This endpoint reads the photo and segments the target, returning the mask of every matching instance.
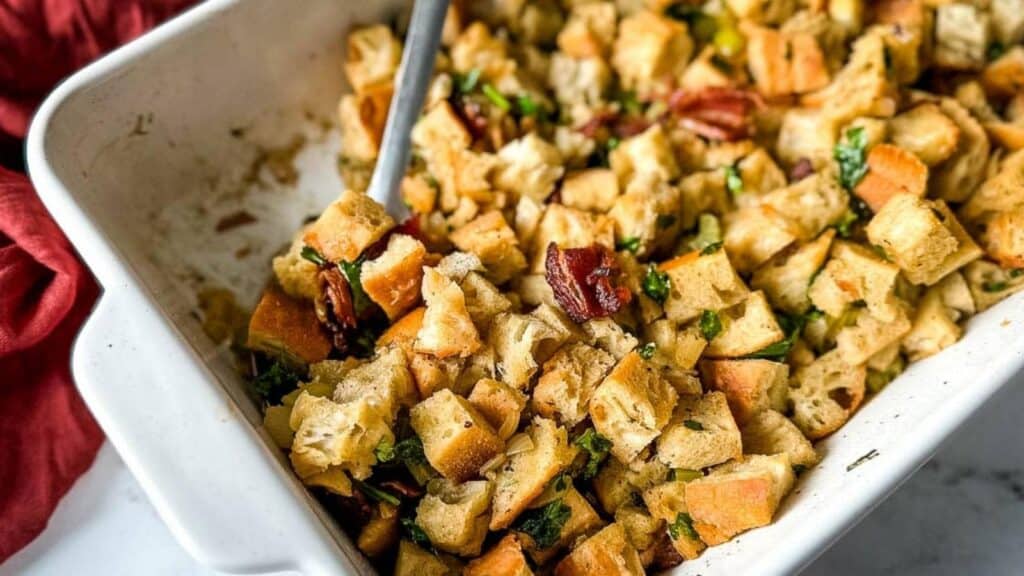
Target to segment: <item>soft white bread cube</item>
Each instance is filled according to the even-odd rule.
[[[595,575],[620,576],[643,576],[645,572],[636,549],[629,542],[622,526],[612,523],[580,544],[556,566],[554,576],[591,576]]]
[[[789,397],[793,407],[793,421],[808,438],[815,440],[825,437],[841,427],[857,409],[863,400],[865,389],[866,368],[862,365],[854,366],[844,363],[837,349],[823,355],[810,364],[797,369],[790,381]]]
[[[496,284],[502,284],[523,271],[526,267],[526,259],[519,247],[518,239],[500,211],[492,210],[481,215],[452,232],[449,237],[452,242],[458,249],[475,254],[486,268],[485,277]]]
[[[933,286],[927,290],[917,304],[912,325],[902,340],[901,347],[910,362],[915,362],[935,354],[955,343],[962,336],[963,330],[954,320],[952,311],[943,301],[939,286]]]
[[[402,234],[394,234],[389,238],[387,247],[383,253],[375,259],[363,262],[360,279],[364,291],[368,297],[380,306],[391,321],[397,319],[414,307],[419,302],[426,251],[422,243],[413,237]]]
[[[465,297],[467,312],[480,333],[486,331],[495,317],[499,314],[511,310],[514,305],[511,300],[489,281],[477,272],[470,272],[458,283]]]
[[[499,470],[495,479],[495,491],[492,505],[493,509],[489,529],[495,531],[507,528],[545,488],[548,483],[572,462],[578,450],[569,443],[567,431],[552,420],[536,417],[524,433],[526,437],[521,442],[529,447],[508,456],[508,460]],[[510,446],[517,443],[516,436],[510,440]]]
[[[874,316],[884,321],[891,321],[898,313],[898,304],[893,290],[900,270],[896,265],[881,258],[868,248],[847,241],[837,241],[832,246],[830,259],[815,277],[808,290],[808,295],[812,304],[834,318],[838,318],[853,302],[863,302]]]
[[[644,335],[646,340],[655,344],[655,350],[654,359],[673,366],[681,370],[692,370],[697,364],[698,360],[706,347],[707,343],[697,326],[690,326],[681,329],[676,327],[670,320],[661,319],[644,326]]]
[[[269,287],[263,294],[250,319],[249,324],[246,345],[250,349],[264,352],[272,356],[279,357],[294,365],[307,365],[324,360],[332,350],[331,341],[319,323],[312,302],[292,298],[276,287]]]
[[[585,335],[585,341],[610,354],[617,361],[621,359],[638,345],[638,341],[635,336],[627,332],[612,318],[595,318],[584,322],[581,326]]]
[[[652,176],[664,181],[672,180],[679,175],[679,167],[669,139],[661,125],[656,123],[640,134],[624,139],[609,155],[610,166],[623,184],[636,176]]]
[[[678,553],[686,559],[695,560],[706,547],[694,529],[685,498],[685,490],[686,482],[680,481],[669,481],[646,489],[643,493],[643,499],[652,516],[664,521],[668,525],[675,526],[674,534],[670,533],[672,544]]]
[[[812,306],[807,292],[811,282],[823,267],[828,256],[836,232],[829,228],[815,239],[799,246],[782,252],[755,270],[751,278],[751,288],[763,291],[772,306],[790,314],[803,314]]]
[[[536,133],[530,131],[528,135],[505,144],[497,153],[500,164],[494,179],[495,184],[498,188],[517,196],[526,196],[538,201],[544,201],[554,189],[556,183],[564,173],[561,154],[555,146],[539,137]]]
[[[914,283],[930,285],[939,281],[942,277],[981,256],[981,251],[942,201],[928,201],[910,194],[897,194],[870,221],[866,230],[869,240],[882,248],[885,252],[902,270],[907,279]]]
[[[415,522],[424,532],[437,549],[462,556],[475,556],[480,553],[487,530],[492,487],[487,480],[468,481],[460,484],[456,484],[444,479],[438,479],[430,482],[427,487],[427,493],[420,501],[416,509]]]
[[[410,407],[419,401],[418,391],[407,367],[405,354],[397,345],[377,350],[376,356],[370,361],[347,370],[333,391],[333,401],[342,404],[363,399],[379,407],[383,413],[388,415],[393,419],[400,407]]]
[[[501,439],[506,440],[514,434],[519,425],[521,414],[526,405],[527,397],[520,391],[506,384],[490,378],[483,378],[476,383],[467,399],[491,425]]]
[[[654,367],[634,351],[625,356],[612,370],[594,392],[588,409],[596,430],[612,442],[611,453],[622,462],[630,462],[659,435],[668,423],[679,396],[672,386],[662,378]]]
[[[388,25],[373,25],[352,30],[347,36],[347,47],[344,69],[349,82],[356,92],[361,92],[371,85],[383,82],[390,82],[396,75],[401,58],[402,45]]]
[[[686,502],[694,527],[702,540],[711,545],[717,545],[744,531],[769,524],[783,499],[793,487],[795,479],[788,456],[784,453],[770,456],[752,455],[716,468],[708,475],[685,484]]]
[[[305,244],[303,240],[304,230],[296,234],[286,253],[274,258],[272,263],[275,276],[278,282],[286,294],[294,298],[314,300],[320,296],[320,289],[318,279],[319,267],[314,263],[302,257],[301,252]]]
[[[742,450],[740,433],[727,401],[726,395],[721,392],[714,391],[701,396],[684,396],[679,399],[671,419],[657,442],[657,458],[671,468],[698,470],[742,456]]]
[[[956,150],[961,130],[936,104],[925,102],[893,117],[889,122],[890,138],[894,144],[917,155],[927,166],[933,166],[950,157]]]
[[[617,177],[613,171],[607,168],[590,168],[576,172],[570,173],[564,180],[560,189],[560,197],[563,205],[576,209],[602,213],[610,210],[619,194],[619,186]]]
[[[996,39],[1004,45],[1019,44],[1024,36],[1024,3],[1020,0],[992,0],[990,6],[992,30]]]
[[[757,414],[768,409],[785,410],[788,391],[789,368],[787,364],[760,359],[739,359],[737,360],[703,360],[699,365],[702,382],[707,389],[719,391],[725,395],[730,409],[737,423],[741,426]]]
[[[669,82],[681,75],[693,52],[693,42],[688,34],[686,24],[650,11],[643,10],[629,16],[620,21],[611,59],[611,63],[625,89],[634,90],[638,95],[646,96],[668,77]]]
[[[508,533],[496,544],[481,556],[469,562],[462,573],[462,576],[534,576],[530,568],[522,549],[521,542],[515,533]]]
[[[456,395],[447,389],[441,389],[412,408],[410,412],[410,424],[423,443],[425,456],[431,465],[446,478],[455,482],[461,482],[477,476],[481,466],[502,451],[504,444],[487,421],[466,399]]]
[[[338,404],[326,398],[313,396],[303,390],[296,400],[290,416],[290,426],[295,433],[290,456],[292,466],[298,476],[305,479],[335,467],[342,469],[357,479],[367,478],[371,473],[371,467],[377,463],[374,450],[381,441],[394,442],[394,436],[390,428],[390,416],[366,398],[344,404]]]
[[[599,109],[606,105],[606,94],[611,86],[612,70],[604,59],[596,57],[578,58],[556,51],[551,57],[548,75],[548,84],[554,92],[556,98],[563,110],[567,110],[574,125],[581,125],[593,118]],[[564,152],[572,150],[574,157],[581,150],[593,147],[593,142],[587,138],[588,145],[570,138],[570,134],[580,135],[577,132],[556,132],[556,144],[559,144],[558,135],[562,136],[559,148]]]
[[[705,353],[708,357],[719,358],[741,357],[753,353],[782,340],[786,337],[778,323],[774,314],[763,292],[757,291],[749,293],[746,299],[733,307],[720,312],[719,316],[722,327],[722,331],[708,343]]]
[[[760,454],[765,455],[786,454],[793,466],[811,467],[821,459],[811,443],[791,421],[778,411],[768,409],[756,414],[742,426],[741,433],[744,452],[748,454]]]
[[[533,391],[531,406],[534,412],[571,428],[587,417],[589,404],[594,391],[615,364],[616,359],[606,351],[581,343],[575,343],[563,347],[549,360],[545,363],[540,377]]]
[[[935,8],[935,34],[934,61],[936,66],[957,70],[976,70],[984,66],[991,32],[990,18],[988,13],[981,8],[967,3],[948,3]]]
[[[366,195],[352,190],[346,190],[337,201],[328,206],[313,224],[307,228],[304,241],[330,262],[355,262],[366,248],[380,239],[395,225],[394,221],[382,206]]]
[[[423,268],[422,292],[426,307],[422,323],[415,340],[414,351],[421,353],[430,354],[437,358],[446,358],[456,356],[464,358],[469,356],[480,348],[481,344],[479,334],[469,314],[465,300],[465,295],[456,283],[433,268]]]
[[[503,313],[496,316],[492,323],[489,335],[489,343],[495,350],[500,380],[520,390],[528,390],[541,362],[545,361],[566,339],[566,335],[545,321],[533,315],[509,313]]]
[[[545,261],[548,245],[554,243],[562,249],[586,247],[596,243],[614,250],[614,221],[604,215],[598,215],[554,203],[548,205],[541,219],[534,236],[530,272],[535,273],[543,273],[545,269]]]
[[[664,306],[667,318],[677,323],[684,323],[698,317],[705,310],[720,310],[738,304],[746,298],[749,292],[730,262],[725,250],[718,250],[706,255],[696,251],[685,254],[663,263],[659,266],[660,270],[668,275],[671,284],[669,294]]]

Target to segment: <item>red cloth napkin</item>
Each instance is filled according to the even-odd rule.
[[[0,563],[26,545],[41,532],[61,497],[91,464],[104,437],[72,384],[69,362],[72,341],[98,295],[97,286],[35,194],[26,175],[0,167]],[[138,35],[194,0],[0,0],[0,140],[23,139],[35,108],[56,83],[97,56]]]

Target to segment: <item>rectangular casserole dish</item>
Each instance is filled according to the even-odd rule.
[[[346,89],[341,67],[343,38],[352,25],[392,20],[404,2],[211,0],[88,67],[60,86],[39,110],[28,138],[28,168],[41,197],[105,289],[77,341],[72,366],[80,391],[111,440],[179,541],[198,560],[218,570],[243,573],[297,571],[306,574],[372,574],[368,563],[299,482],[262,429],[259,411],[233,367],[231,353],[205,335],[197,316],[197,288],[215,286],[232,289],[243,306],[251,306],[268,274],[268,261],[307,215],[316,214],[342,190],[336,164],[338,134],[332,127],[338,96]],[[972,320],[962,341],[939,355],[912,366],[822,446],[823,463],[803,477],[773,525],[743,535],[677,568],[673,574],[777,574],[797,572],[917,469],[949,434],[1018,370],[1024,359],[1019,341],[1024,335],[1024,300],[1018,294]]]

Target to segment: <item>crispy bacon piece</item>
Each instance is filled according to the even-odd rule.
[[[814,174],[814,168],[810,160],[805,157],[801,157],[791,169],[789,173],[789,180],[794,183],[802,180]]]
[[[321,296],[316,303],[317,316],[331,334],[334,347],[344,354],[349,348],[347,335],[357,328],[357,320],[349,284],[343,273],[335,265],[320,270],[318,277],[321,288]]]
[[[763,105],[759,96],[752,92],[733,88],[717,87],[709,87],[699,91],[677,90],[670,95],[668,105],[682,126],[706,138],[717,140],[734,141],[750,136],[752,129],[752,112]]]
[[[554,243],[550,243],[546,253],[546,279],[553,291],[555,299],[574,322],[581,323],[596,317],[605,317],[615,313],[631,300],[632,296],[629,290],[615,283],[620,271],[614,255],[607,247],[597,244],[582,248],[561,249]]]
[[[649,569],[657,571],[662,571],[667,570],[681,564],[684,560],[682,556],[677,552],[667,534],[662,534],[662,537],[653,545],[652,556],[652,561]]]

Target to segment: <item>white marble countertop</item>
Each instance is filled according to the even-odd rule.
[[[992,576],[1024,574],[1024,443],[1020,425],[1024,404],[1024,374],[1010,383],[949,440],[936,457],[804,572],[808,575],[837,576],[871,574],[888,574],[932,576],[979,574]],[[35,541],[0,567],[0,576],[28,575],[33,576],[158,576],[215,574],[194,562],[174,540],[110,445],[104,445],[93,468],[76,484],[58,508],[45,532]]]

